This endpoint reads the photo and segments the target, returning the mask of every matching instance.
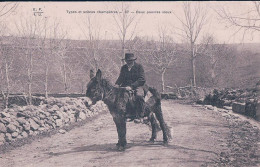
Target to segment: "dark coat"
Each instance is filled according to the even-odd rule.
[[[129,72],[127,64],[123,65],[121,69],[120,74],[116,82],[116,84],[117,84],[123,87],[127,86],[131,86],[133,89],[137,89],[136,88],[144,85],[146,81],[145,78],[143,66],[135,62],[133,66]]]

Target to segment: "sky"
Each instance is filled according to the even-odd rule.
[[[82,29],[86,28],[86,24],[82,23],[87,20],[87,16],[91,16],[94,28],[99,26],[100,30],[100,39],[119,39],[118,34],[118,30],[114,19],[113,18],[113,14],[107,13],[97,13],[97,11],[120,11],[119,7],[123,2],[110,2],[106,1],[92,2],[71,2],[65,1],[63,2],[20,2],[18,7],[6,20],[10,28],[10,32],[16,33],[17,31],[13,23],[17,23],[25,17],[32,16],[38,12],[42,12],[40,17],[45,17],[51,19],[57,19],[61,21],[62,27],[68,31],[69,38],[83,40],[87,37],[82,33]],[[175,33],[178,32],[177,28],[181,28],[180,21],[175,17],[177,16],[181,18],[183,17],[182,2],[156,1],[138,1],[134,2],[126,2],[130,7],[129,12],[134,15],[136,15],[136,19],[138,19],[138,23],[135,32],[138,36],[143,36],[156,39],[159,39],[158,27],[161,26],[167,27],[168,32],[175,40],[177,43],[181,38]],[[201,37],[208,34],[213,35],[218,43],[238,43],[242,42],[247,43],[260,43],[260,34],[256,33],[248,35],[242,40],[243,33],[241,32],[235,35],[231,35],[235,32],[233,28],[229,29],[218,16],[214,11],[220,7],[223,6],[233,13],[237,14],[245,11],[251,8],[251,2],[233,1],[229,2],[225,1],[218,2],[206,1],[201,1],[200,3],[207,11],[207,23],[203,28],[200,35]],[[95,11],[95,14],[87,14],[83,11]],[[130,33],[134,28],[134,23],[128,28]],[[137,11],[145,12],[142,14],[136,14]],[[157,12],[161,13],[147,13],[150,11]],[[168,13],[162,13],[162,11],[166,11]],[[81,13],[77,12],[81,10]]]

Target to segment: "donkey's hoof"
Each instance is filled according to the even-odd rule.
[[[153,139],[152,137],[149,141],[149,143],[154,143],[155,141],[154,137]]]
[[[122,146],[118,146],[117,149],[119,151],[125,151],[125,147]]]
[[[163,141],[163,146],[168,146],[169,144],[169,142],[167,141]]]

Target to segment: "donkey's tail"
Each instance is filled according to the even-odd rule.
[[[161,105],[161,96],[159,92],[157,91],[158,90],[152,87],[149,87],[148,89],[154,97],[156,101],[157,106],[158,105]]]

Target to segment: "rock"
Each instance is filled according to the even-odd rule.
[[[29,130],[28,135],[32,136],[33,135],[33,131],[31,130]]]
[[[210,110],[214,110],[214,107],[211,105],[205,105],[206,108]]]
[[[256,120],[260,121],[260,99],[256,106]]]
[[[9,142],[13,140],[12,135],[10,133],[6,133],[5,138],[6,141]]]
[[[38,135],[39,133],[39,131],[35,131],[31,134],[34,136]]]
[[[227,110],[232,110],[232,107],[228,106],[224,106],[223,108]]]
[[[7,132],[11,133],[16,132],[16,126],[15,125],[11,123],[11,125],[10,123],[7,127]]]
[[[0,123],[2,123],[6,124],[6,123],[3,118],[0,117]]]
[[[12,124],[16,126],[16,127],[20,127],[19,121],[18,123],[16,120],[12,120]]]
[[[28,135],[24,130],[21,134],[22,137],[27,138],[28,136]]]
[[[79,112],[78,117],[79,119],[84,120],[86,119],[86,114],[83,112]]]
[[[70,115],[69,118],[69,119],[71,123],[76,122],[76,119],[74,115]]]
[[[196,107],[200,107],[202,106],[198,104],[194,104],[191,106]]]
[[[63,120],[64,118],[63,113],[61,111],[57,111],[56,113],[58,118]]]
[[[29,120],[30,126],[33,131],[36,131],[39,127],[39,126],[34,120],[30,118]]]
[[[17,132],[13,132],[12,135],[13,139],[14,138],[18,137],[19,134]]]
[[[8,124],[12,122],[11,119],[11,118],[6,117],[2,119],[4,124]]]
[[[5,142],[5,135],[2,133],[0,133],[0,144]]]
[[[3,123],[0,123],[0,132],[2,133],[6,133],[7,131],[7,129]]]
[[[24,111],[24,108],[20,107],[22,106],[17,106],[16,109],[17,112],[22,111],[20,112]]]
[[[10,116],[10,114],[6,112],[1,112],[1,116],[4,117],[5,117],[9,118]]]
[[[28,123],[28,121],[26,121],[26,119],[22,117],[19,117],[17,120],[21,126],[22,125]]]
[[[52,121],[50,120],[45,120],[45,125],[49,125],[52,126]]]
[[[45,128],[43,127],[41,127],[37,130],[41,131],[45,131]]]
[[[25,112],[18,112],[17,115],[17,117],[22,117],[29,118],[31,116],[29,115]]]
[[[18,134],[17,139],[22,139],[23,138],[20,134],[19,136]]]
[[[28,123],[22,125],[25,131],[29,131],[31,126],[30,125],[29,121]]]
[[[239,113],[244,114],[245,112],[245,103],[241,103],[235,102],[232,104],[232,111],[236,113]]]
[[[230,100],[224,100],[224,106],[231,106],[232,105],[232,101]]]
[[[59,111],[62,112],[66,112],[63,106],[61,106]]]
[[[15,110],[11,108],[9,108],[9,113],[15,112]]]
[[[66,112],[70,109],[66,106],[63,107],[64,112]]]
[[[57,105],[53,105],[53,107],[51,109],[54,111],[58,111],[60,109]]]
[[[45,117],[50,117],[51,114],[48,112],[43,113],[47,116]]]
[[[39,119],[43,119],[42,120],[46,118],[46,115],[41,113],[39,117],[41,118]]]
[[[61,119],[56,119],[55,123],[56,121],[56,126],[59,127],[61,127],[63,124]]]
[[[33,117],[32,118],[38,125],[43,126],[44,122],[43,121],[38,119],[39,118]]]
[[[65,124],[66,123],[69,123],[70,121],[70,119],[68,117],[64,119]]]
[[[66,131],[62,129],[61,130],[60,128],[59,133],[64,134],[66,133]]]

